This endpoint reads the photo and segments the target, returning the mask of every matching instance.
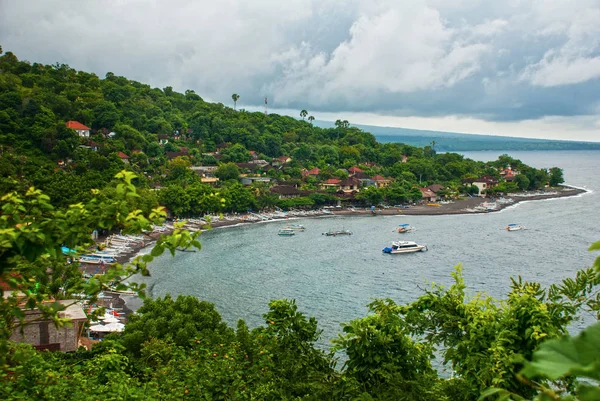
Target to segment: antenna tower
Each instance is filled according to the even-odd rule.
[[[265,108],[264,113],[266,116],[268,113],[268,100],[266,96],[264,99]]]

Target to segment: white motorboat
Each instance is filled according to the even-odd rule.
[[[515,231],[523,230],[527,229],[519,224],[516,224],[512,223],[514,224],[509,224],[506,228],[507,231]]]
[[[322,234],[322,235],[331,236],[348,235],[352,235],[352,232],[348,230],[343,229],[339,231],[328,230],[330,231],[323,233]]]
[[[418,244],[412,241],[397,241],[393,242],[391,247],[387,247],[382,250],[385,253],[394,254],[398,254],[418,252],[427,250],[427,246]]]
[[[284,228],[279,230],[278,235],[283,236],[291,236],[295,235],[295,231],[293,229],[289,228]]]
[[[305,231],[306,229],[306,227],[301,224],[292,224],[285,227],[283,228],[286,229],[290,229],[296,231]]]

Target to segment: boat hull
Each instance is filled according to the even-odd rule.
[[[324,235],[329,236],[347,235],[352,235],[352,232],[341,231],[339,232],[329,232],[323,233]]]
[[[395,254],[400,254],[411,253],[422,252],[426,250],[426,246],[418,246],[414,248],[398,249],[386,248],[385,247],[383,251],[384,253]]]

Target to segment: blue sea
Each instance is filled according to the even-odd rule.
[[[340,324],[367,314],[366,305],[376,298],[390,298],[400,304],[414,302],[433,283],[450,285],[454,266],[461,263],[469,293],[483,292],[498,298],[504,298],[509,290],[510,278],[520,276],[525,279],[548,285],[573,276],[577,270],[591,265],[598,254],[586,251],[589,246],[600,239],[600,151],[548,151],[542,152],[509,152],[513,156],[534,167],[547,168],[557,166],[563,168],[566,184],[587,189],[588,193],[575,197],[525,202],[496,213],[472,215],[418,216],[333,217],[297,220],[308,228],[292,237],[280,237],[276,232],[287,223],[282,222],[258,224],[209,231],[201,235],[202,251],[161,257],[150,265],[151,277],[137,280],[147,282],[152,297],[183,294],[192,295],[215,304],[225,320],[234,325],[239,318],[245,319],[250,327],[261,325],[270,300],[283,298],[296,300],[300,310],[310,316],[316,317],[323,332],[322,345],[326,345],[340,333]],[[398,239],[409,239],[428,245],[428,252],[403,255],[382,254],[381,249]],[[495,160],[502,152],[467,152],[464,156],[478,160]],[[328,237],[321,234],[331,229],[345,229],[353,231],[353,236]],[[400,223],[408,223],[417,228],[416,232],[401,236],[394,230]],[[519,223],[530,229],[525,231],[507,232],[504,228],[510,223]]]

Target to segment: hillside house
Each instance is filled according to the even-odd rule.
[[[180,146],[180,151],[174,152],[165,152],[165,154],[168,160],[172,160],[176,158],[176,157],[180,157],[189,156],[189,154],[187,148],[181,147]]]
[[[312,168],[314,169],[306,170],[302,171],[302,177],[306,177],[311,176],[315,177],[320,173],[320,169],[318,168]]]
[[[306,195],[308,192],[300,190],[294,186],[290,185],[278,185],[271,188],[270,191],[272,193],[278,195],[279,199],[284,199],[293,198]]]
[[[260,176],[256,177],[247,176],[245,177],[240,177],[240,182],[244,185],[250,185],[257,182],[261,182],[267,184],[271,182],[271,178],[269,177],[264,177]]]
[[[419,189],[421,192],[423,200],[427,201],[428,202],[436,202],[437,200],[437,196],[433,191],[428,188],[419,188]]]
[[[503,168],[499,170],[499,172],[500,176],[504,178],[506,180],[507,177],[515,177],[515,176],[520,174],[520,172],[516,170],[513,170],[511,166],[509,165],[505,168]]]
[[[164,145],[168,143],[169,141],[169,136],[165,134],[159,134],[158,136],[158,140],[160,145]]]
[[[286,163],[288,163],[292,161],[292,159],[288,156],[280,156],[276,158],[273,158],[272,161],[272,165],[275,166],[280,166]]]
[[[372,177],[372,179],[374,182],[376,187],[379,188],[383,188],[389,186],[392,181],[392,179],[390,178],[386,178],[380,175],[375,175],[377,176]]]
[[[360,190],[360,180],[359,180],[355,178],[351,177],[349,178],[344,180],[340,182],[341,190],[346,193],[351,192],[359,192]]]
[[[444,190],[444,186],[440,184],[433,184],[429,186],[426,188],[430,190],[439,198],[440,198],[439,192]]]
[[[90,128],[77,121],[67,121],[66,124],[67,128],[73,129],[73,130],[77,132],[80,137],[89,137],[90,135]]]
[[[120,151],[118,153],[117,151],[117,156],[124,162],[122,163],[129,164],[129,156],[124,153]]]
[[[349,167],[348,172],[349,176],[353,176],[357,173],[364,173],[364,171],[359,168],[355,166],[350,168]]]
[[[479,191],[479,196],[481,197],[485,197],[488,189],[492,188],[498,185],[498,181],[495,177],[487,176],[487,175],[479,178],[473,181],[472,185],[474,185],[478,187]]]
[[[341,189],[341,180],[336,178],[330,178],[320,184],[321,189],[323,189],[334,188],[336,192],[337,191]]]

